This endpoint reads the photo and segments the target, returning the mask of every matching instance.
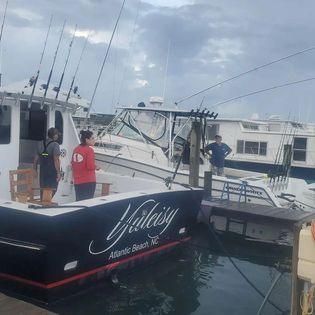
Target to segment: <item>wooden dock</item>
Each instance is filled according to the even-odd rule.
[[[280,245],[293,246],[293,242],[294,226],[300,222],[304,221],[308,221],[315,218],[314,213],[304,211],[297,209],[291,209],[260,205],[248,203],[242,203],[225,200],[210,200],[212,201],[203,200],[199,220],[204,223],[212,225],[216,231],[222,234],[232,234],[238,237],[242,237],[246,240],[250,240]]]
[[[0,314],[17,315],[52,315],[56,314],[44,309],[34,305],[12,297],[10,297],[2,293],[0,293]]]

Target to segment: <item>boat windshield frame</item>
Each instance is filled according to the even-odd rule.
[[[170,160],[174,157],[174,149],[176,144],[176,140],[180,138],[180,142],[187,142],[187,135],[181,136],[185,128],[189,128],[192,120],[195,116],[192,111],[176,110],[156,108],[123,107],[122,107],[120,112],[115,117],[99,137],[100,141],[106,134],[111,135],[119,136],[122,130],[127,127],[133,134],[131,137],[125,134],[122,136],[126,138],[142,142],[146,144],[151,144],[162,148],[164,152]],[[150,113],[150,116],[157,115],[159,118],[164,120],[164,126],[162,132],[163,133],[156,138],[152,138],[145,133],[137,123],[135,115],[132,115],[136,112],[138,116],[141,113]],[[165,145],[162,145],[157,142],[162,138],[165,138]],[[185,120],[182,124],[177,121],[185,119]],[[130,124],[130,120],[132,120],[133,124]],[[178,126],[176,126],[177,122]]]

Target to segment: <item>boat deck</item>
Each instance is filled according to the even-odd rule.
[[[266,221],[278,221],[285,222],[291,225],[292,224],[314,217],[314,213],[308,212],[302,210],[296,209],[281,208],[248,203],[241,203],[232,201],[224,200],[210,200],[212,201],[202,200],[202,214],[208,217],[211,210],[211,215],[221,215],[225,214],[230,216],[237,217],[237,216],[244,219],[251,219],[255,218],[259,220]]]
[[[241,203],[225,200],[210,200],[212,201],[203,200],[199,217],[200,221],[214,228],[219,234],[229,237],[237,238],[248,241],[252,241],[279,246],[293,246],[294,234],[297,226],[300,226],[303,222],[310,221],[315,218],[315,213],[311,212],[307,212],[299,209],[294,209],[282,208],[246,203]]]

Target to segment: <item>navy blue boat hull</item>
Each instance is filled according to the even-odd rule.
[[[202,190],[188,190],[186,191],[174,191],[138,196],[79,209],[55,215],[45,215],[33,212],[15,210],[9,207],[1,207],[0,212],[0,282],[5,284],[12,283],[21,287],[30,287],[39,291],[44,291],[44,299],[49,296],[48,292],[61,287],[71,286],[90,277],[101,278],[120,268],[133,266],[133,261],[142,260],[169,250],[174,247],[189,239],[191,230],[195,224],[202,197]]]

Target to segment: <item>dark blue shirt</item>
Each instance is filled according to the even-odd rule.
[[[215,142],[206,146],[205,151],[210,151],[211,149],[212,155],[210,161],[210,163],[217,167],[221,167],[220,168],[224,167],[224,161],[226,156],[232,151],[230,147],[224,143],[219,144]]]

